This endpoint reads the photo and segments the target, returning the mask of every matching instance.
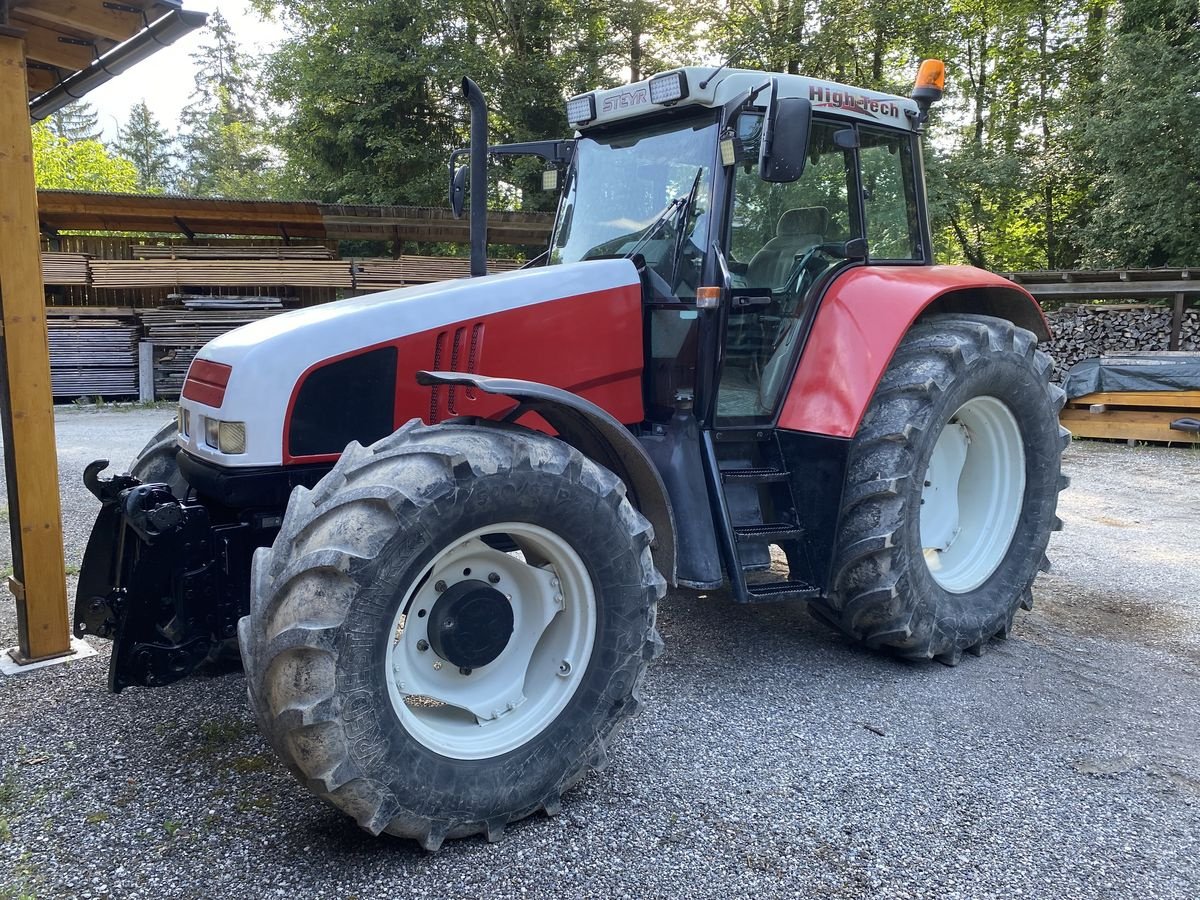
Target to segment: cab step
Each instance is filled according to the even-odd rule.
[[[800,539],[803,535],[803,529],[789,523],[769,523],[767,524],[739,525],[732,528],[735,539],[739,543],[777,543],[783,541]]]
[[[783,482],[788,478],[788,472],[779,468],[769,467],[758,467],[754,468],[720,469],[721,480],[725,483],[752,483],[757,484]]]
[[[804,582],[796,581],[778,581],[755,584],[748,584],[746,593],[749,602],[772,602],[810,599],[818,597],[821,593],[818,589]]]

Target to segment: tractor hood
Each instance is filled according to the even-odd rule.
[[[488,415],[485,399],[415,385],[414,374],[420,369],[445,369],[538,381],[584,394],[626,422],[641,420],[641,286],[634,263],[622,259],[558,265],[383,292],[280,314],[233,330],[204,346],[190,367],[181,398],[181,447],[196,457],[222,466],[241,467],[324,461],[334,458],[349,441],[372,442],[415,416],[431,422],[450,415]]]

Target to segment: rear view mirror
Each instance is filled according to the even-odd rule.
[[[461,218],[465,203],[465,195],[469,170],[468,166],[460,166],[455,171],[451,180],[449,198],[451,209],[455,218]]]
[[[771,102],[765,120],[763,138],[760,147],[759,174],[763,181],[774,183],[788,183],[797,181],[803,173],[807,156],[809,130],[811,121],[811,102],[806,98],[778,96],[777,86],[773,85]]]

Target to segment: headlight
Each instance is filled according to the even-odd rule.
[[[205,418],[205,442],[208,446],[227,454],[239,454],[245,452],[246,435],[245,422],[226,422],[210,418]]]
[[[246,438],[245,424],[241,422],[219,422],[219,448],[221,452],[229,454],[239,454],[245,452]]]

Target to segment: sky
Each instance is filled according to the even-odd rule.
[[[176,130],[181,112],[193,91],[195,67],[190,57],[202,41],[204,29],[195,31],[87,95],[87,99],[98,111],[103,141],[115,140],[117,128],[124,123],[132,106],[144,99],[155,116],[170,132]],[[274,22],[263,21],[246,0],[184,0],[184,8],[208,12],[219,9],[229,22],[240,49],[249,56],[255,57],[269,52],[284,34],[282,27]]]

